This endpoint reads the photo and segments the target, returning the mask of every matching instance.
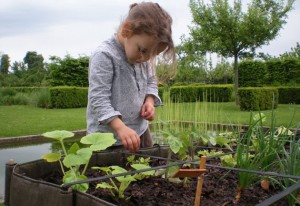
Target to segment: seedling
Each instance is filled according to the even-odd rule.
[[[124,193],[126,189],[127,189],[131,182],[139,180],[142,180],[144,177],[152,175],[156,172],[153,170],[145,172],[139,173],[133,174],[135,175],[130,175],[115,177],[115,178],[119,183],[119,187],[118,185],[114,180],[113,178],[109,178],[110,184],[106,182],[102,182],[98,184],[97,184],[96,188],[99,188],[108,189],[113,197],[116,197],[115,192],[117,193],[118,198],[124,199],[125,197]],[[112,175],[129,172],[127,170],[121,167],[117,166],[110,166],[108,167],[91,167],[94,169],[98,169],[103,171],[108,175]],[[131,167],[137,170],[147,169],[152,167],[142,164],[132,164]]]
[[[86,180],[88,178],[84,175],[88,165],[89,161],[94,151],[99,151],[104,150],[113,145],[116,141],[112,133],[95,133],[87,135],[81,138],[80,142],[83,144],[90,145],[89,147],[83,148],[79,148],[79,145],[76,143],[73,144],[67,152],[65,147],[64,140],[67,138],[73,137],[74,133],[63,130],[59,131],[46,132],[42,135],[48,138],[54,139],[60,142],[62,149],[62,153],[49,153],[42,156],[42,158],[48,162],[59,162],[63,175],[63,184],[69,183],[82,180]],[[82,184],[74,185],[73,184],[72,189],[78,190],[82,192],[86,192],[89,186],[87,182]],[[79,169],[83,166],[82,170]]]

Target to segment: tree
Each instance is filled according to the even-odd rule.
[[[50,57],[51,62],[48,65],[50,73],[49,77],[51,86],[70,86],[87,87],[88,85],[88,65],[89,59],[88,57],[84,57],[74,58],[69,55],[67,55],[64,59],[54,56]]]
[[[10,61],[9,56],[7,54],[3,54],[1,57],[0,69],[0,73],[3,74],[7,74],[9,73]]]
[[[28,71],[33,70],[37,71],[38,70],[43,70],[44,68],[44,62],[43,64],[44,59],[43,56],[34,51],[28,51],[26,54],[26,55],[23,60],[24,62],[27,66]]]
[[[286,23],[287,13],[290,11],[295,0],[254,0],[249,4],[246,12],[243,12],[241,0],[233,0],[233,4],[232,8],[227,0],[212,0],[210,4],[204,4],[204,2],[200,0],[190,0],[190,6],[193,18],[194,27],[190,27],[191,36],[189,40],[193,44],[195,49],[204,53],[209,52],[218,54],[224,57],[234,57],[234,91],[237,95],[238,83],[238,58],[255,54],[255,50],[263,45],[266,45],[278,35],[281,28]],[[238,104],[238,100],[236,97],[236,101]]]
[[[299,42],[297,42],[295,47],[290,49],[292,50],[289,52],[283,53],[285,54],[280,55],[281,58],[289,58],[287,57],[291,58],[300,59],[300,46]]]
[[[24,60],[24,64],[26,65],[27,69],[27,71],[23,76],[24,81],[26,85],[28,85],[41,86],[43,81],[45,78],[47,74],[47,72],[44,65],[44,59],[42,55],[41,54],[37,54],[37,52],[33,51],[28,51],[26,54],[26,55],[23,60]]]

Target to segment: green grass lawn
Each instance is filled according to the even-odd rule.
[[[70,130],[68,131],[83,130],[86,128],[86,108],[66,109],[45,109],[28,106],[0,106],[0,137],[14,137],[18,136],[39,134],[50,131],[57,130]],[[187,121],[232,124],[238,124],[249,125],[250,112],[240,111],[238,106],[237,106],[232,102],[227,103],[183,103],[171,104],[160,107],[157,108],[157,113],[156,120],[182,120]],[[285,127],[294,128],[299,127],[300,121],[300,105],[278,105],[278,108],[274,111],[275,115],[275,125],[278,126],[284,125]],[[262,111],[266,116],[267,118],[266,126],[270,126],[271,122],[271,116],[272,110]]]

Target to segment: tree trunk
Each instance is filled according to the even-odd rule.
[[[236,105],[239,105],[238,90],[238,56],[236,53],[234,56],[234,89],[235,99]]]

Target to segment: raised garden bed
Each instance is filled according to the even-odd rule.
[[[44,206],[72,206],[87,205],[91,206],[108,205],[194,205],[195,194],[197,183],[196,178],[190,178],[187,182],[173,183],[162,177],[149,177],[139,181],[132,182],[124,193],[128,200],[112,198],[111,194],[106,190],[100,188],[95,189],[96,184],[100,182],[99,177],[103,180],[108,180],[101,171],[93,170],[88,170],[86,174],[89,178],[90,186],[89,190],[85,193],[80,192],[64,188],[60,186],[62,177],[58,163],[48,163],[43,160],[39,160],[14,166],[10,179],[10,190],[6,202],[13,206],[43,205]],[[282,188],[275,188],[271,186],[269,190],[265,191],[260,187],[259,183],[255,183],[244,191],[239,202],[235,202],[235,196],[237,192],[237,171],[226,168],[219,167],[215,160],[207,160],[207,172],[205,173],[201,200],[201,205],[220,205],[224,206],[228,205],[256,205],[281,192]],[[125,151],[118,149],[93,154],[88,167],[99,165],[118,165],[125,166],[126,162],[125,159],[130,155]],[[165,146],[158,146],[141,150],[140,154],[154,156],[152,162],[152,167],[159,168],[166,164],[166,159],[168,156],[169,147]],[[283,206],[288,205],[286,199],[282,198],[271,205]]]

